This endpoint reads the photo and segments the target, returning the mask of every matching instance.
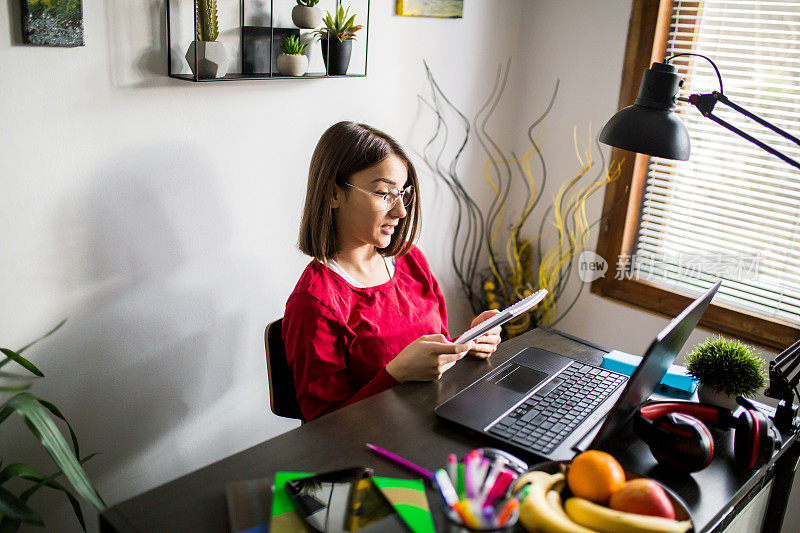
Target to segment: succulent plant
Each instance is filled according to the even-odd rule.
[[[299,5],[307,7],[314,7],[320,1],[318,0],[297,0],[297,5]]]
[[[217,0],[195,0],[197,31],[197,40],[210,42],[214,41],[218,38],[219,34],[217,10]]]
[[[283,39],[280,46],[283,53],[290,55],[297,55],[302,54],[306,47],[307,47],[307,43],[302,42],[296,35],[290,35]]]
[[[685,363],[688,372],[702,383],[718,391],[731,396],[751,396],[759,391],[765,384],[764,361],[753,348],[735,339],[731,340],[716,335],[695,347],[694,351],[686,356]]]
[[[354,25],[355,14],[348,18],[349,10],[349,5],[346,11],[340,3],[333,16],[327,10],[323,20],[325,28],[313,32],[321,38],[326,38],[331,35],[335,36],[340,42],[351,39],[355,40],[355,32],[361,29],[362,25]]]

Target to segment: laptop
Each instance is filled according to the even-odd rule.
[[[673,319],[654,339],[632,377],[583,363],[539,348],[525,348],[507,361],[435,408],[435,416],[486,436],[518,451],[550,460],[569,460],[580,450],[600,448],[630,421],[637,406],[649,398],[677,356],[721,285],[721,280],[717,282]]]

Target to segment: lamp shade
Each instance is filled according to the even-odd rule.
[[[690,139],[686,127],[674,112],[675,106],[674,98],[683,82],[672,65],[655,62],[643,75],[638,95],[634,104],[619,111],[610,119],[601,132],[599,139],[602,143],[626,150],[669,159],[688,160],[690,153]]]

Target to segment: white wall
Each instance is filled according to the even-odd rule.
[[[588,141],[615,110],[631,0],[508,1],[468,0],[462,20],[417,19],[394,16],[394,2],[372,2],[367,78],[191,84],[165,77],[162,2],[84,0],[86,46],[75,50],[11,46],[10,9],[0,10],[0,63],[3,67],[0,155],[4,169],[0,216],[3,274],[0,278],[0,346],[19,346],[67,315],[70,320],[60,333],[30,353],[47,376],[34,390],[58,405],[73,422],[84,450],[103,452],[86,467],[111,505],[294,427],[269,413],[263,346],[264,324],[281,315],[285,301],[307,260],[295,248],[309,156],[319,135],[331,123],[344,119],[364,121],[388,131],[415,152],[432,133],[432,116],[417,101],[417,93],[428,93],[421,59],[427,59],[443,90],[471,118],[487,98],[498,66],[513,56],[509,88],[488,128],[505,149],[526,150],[526,126],[544,110],[556,78],[562,79],[556,107],[540,133],[552,180],[544,198],[578,169],[572,150],[572,126]],[[638,353],[667,320],[590,295],[585,289],[577,306],[558,327],[607,346]],[[425,203],[422,247],[431,261],[448,298],[451,331],[462,330],[470,317],[449,266],[448,234],[452,233],[454,206],[444,188],[420,165]],[[28,459],[48,467],[20,423],[2,425],[4,459]],[[458,167],[462,177],[485,203],[489,190],[481,173],[486,156],[473,144]],[[76,523],[60,499],[41,499],[51,526],[74,528]],[[600,213],[601,194],[589,204],[590,218]],[[535,234],[543,209],[532,216],[527,233]],[[707,333],[697,331],[690,342],[700,341]]]
[[[108,503],[112,504],[290,429],[296,425],[271,415],[268,404],[263,341],[263,326],[283,313],[285,301],[307,261],[295,247],[309,159],[317,139],[328,125],[343,119],[364,121],[387,131],[412,149],[429,136],[430,115],[418,110],[417,93],[426,91],[423,57],[445,84],[456,104],[473,113],[491,86],[486,74],[516,49],[521,2],[468,1],[463,20],[401,18],[394,15],[394,2],[372,2],[368,77],[355,79],[190,83],[166,78],[162,2],[84,0],[85,47],[67,49],[13,46],[11,7],[0,8],[0,62],[3,66],[0,159],[3,163],[0,227],[3,274],[0,278],[0,346],[18,347],[67,316],[70,320],[58,334],[29,353],[47,376],[33,391],[57,404],[72,421],[84,450],[102,452],[86,467]],[[468,320],[440,248],[451,225],[452,202],[428,174],[421,179],[427,202],[422,248],[427,251],[451,302],[451,328],[462,329]],[[15,421],[2,424],[3,459],[32,461],[44,469],[50,468],[21,423]],[[41,498],[38,505],[54,529],[74,528],[77,524],[62,500]]]

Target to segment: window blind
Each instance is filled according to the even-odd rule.
[[[651,158],[648,168],[637,236],[632,256],[626,259],[628,274],[656,286],[692,296],[700,293],[718,278],[725,280],[714,303],[790,325],[800,325],[800,171],[701,115],[695,107],[679,101],[677,112],[688,128],[691,139],[691,156],[688,162]],[[712,58],[721,71],[724,94],[734,102],[794,135],[800,137],[800,1],[674,1],[666,56],[690,51]],[[713,67],[701,57],[680,57],[671,61],[685,80],[680,96],[721,90]],[[800,160],[800,147],[718,102],[713,113],[796,160]]]

